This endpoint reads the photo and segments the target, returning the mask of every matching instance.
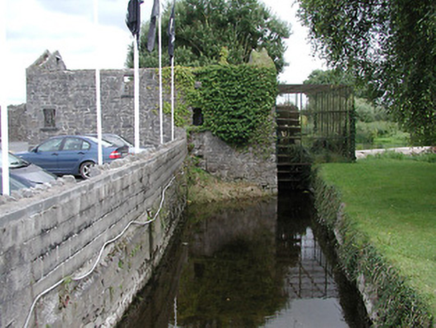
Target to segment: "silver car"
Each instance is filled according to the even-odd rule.
[[[30,163],[10,153],[8,154],[9,170],[10,190],[12,191],[20,189],[33,187],[37,185],[56,180],[56,176],[49,172],[36,165]],[[0,190],[1,195],[3,192],[2,188],[3,184],[2,181],[3,173],[2,151],[0,148],[0,183],[1,181]]]

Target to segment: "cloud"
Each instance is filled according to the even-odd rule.
[[[123,68],[127,54],[128,45],[132,42],[131,35],[125,23],[127,0],[99,0],[99,27],[97,36],[94,19],[94,9],[93,0],[7,0],[6,13],[7,60],[8,64],[6,73],[8,81],[8,102],[13,104],[25,102],[25,69],[29,66],[46,50],[52,51],[59,50],[66,64],[68,69],[94,68],[98,62],[100,68]]]
[[[40,5],[47,11],[59,14],[66,14],[78,17],[90,17],[92,20],[94,15],[93,8],[93,0],[37,0]],[[115,26],[123,30],[126,26],[125,21],[127,10],[128,0],[98,0],[98,4],[99,24],[106,26]],[[150,1],[145,1],[141,6],[143,11],[148,8],[151,11],[151,5]]]
[[[68,13],[72,15],[82,15],[88,11],[88,10],[93,11],[93,2],[85,0],[64,0],[60,1],[46,0],[36,0],[40,5],[48,11],[56,12],[61,13]]]
[[[59,50],[66,64],[68,69],[80,69],[93,68],[98,64],[102,68],[123,68],[127,54],[127,50],[132,41],[132,37],[125,23],[128,0],[98,0],[99,10],[99,34],[98,38],[95,33],[93,0],[6,0],[6,11],[7,53],[1,56],[8,61],[6,75],[8,80],[7,99],[8,103],[15,104],[26,102],[25,69],[29,66],[46,50],[52,51]],[[286,43],[288,47],[285,58],[290,64],[280,76],[280,80],[289,83],[302,83],[312,70],[322,67],[322,61],[313,58],[311,49],[306,40],[307,32],[295,18],[296,7],[292,5],[295,0],[262,0],[277,17],[292,24],[293,33]],[[141,13],[142,21],[147,21],[150,17],[152,1],[146,1],[141,6]]]

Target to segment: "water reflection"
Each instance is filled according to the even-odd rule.
[[[219,327],[223,326],[240,327],[257,327],[264,322],[264,318],[283,306],[286,301],[286,296],[280,287],[284,277],[276,272],[275,245],[276,216],[277,204],[275,200],[270,202],[254,204],[243,210],[239,208],[229,208],[209,214],[192,227],[194,232],[191,240],[188,263],[184,268],[181,278],[178,299],[178,324],[183,327]]]
[[[322,250],[311,227],[312,211],[309,194],[295,194],[289,197],[247,204],[222,204],[215,208],[211,206],[189,209],[189,218],[152,282],[147,286],[119,327],[311,327],[365,327],[364,321],[359,321],[354,298],[344,300],[338,283],[338,274]],[[348,307],[341,307],[344,302]]]
[[[266,319],[265,327],[349,327],[345,320],[339,301],[339,289],[334,277],[334,267],[327,259],[314,235],[311,225],[313,216],[313,207],[306,204],[310,201],[310,194],[293,194],[292,199],[279,199],[279,212],[277,218],[277,259],[284,264],[284,283],[283,287],[287,296],[287,301],[285,307],[281,308],[272,316]]]

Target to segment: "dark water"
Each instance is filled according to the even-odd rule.
[[[322,230],[312,223],[314,212],[310,194],[304,193],[294,193],[267,201],[242,204],[226,203],[215,207],[211,205],[198,208],[189,208],[186,221],[159,269],[152,280],[140,294],[137,301],[132,305],[119,327],[150,327],[154,328],[167,327],[273,327],[335,328],[348,327],[369,327],[363,307],[355,289],[346,281],[334,262],[334,255]]]

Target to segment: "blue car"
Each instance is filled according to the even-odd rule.
[[[90,168],[98,162],[98,141],[95,137],[72,135],[58,136],[50,138],[28,152],[15,153],[16,155],[57,175],[70,175],[79,176],[85,179],[89,178]],[[116,159],[125,157],[128,153],[128,147],[118,147],[106,141],[102,140],[103,163],[108,163]]]

